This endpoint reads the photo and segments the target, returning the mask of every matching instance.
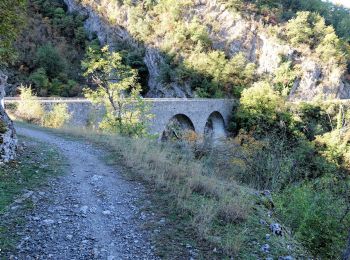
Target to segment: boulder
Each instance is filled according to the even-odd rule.
[[[17,144],[17,140],[16,133],[15,129],[11,120],[8,116],[4,108],[5,85],[7,84],[7,76],[0,70],[0,99],[1,103],[0,108],[0,163],[4,163],[14,159],[16,154]]]

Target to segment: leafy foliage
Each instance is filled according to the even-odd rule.
[[[55,104],[50,111],[46,113],[43,119],[43,124],[45,127],[54,128],[60,128],[64,126],[69,120],[71,116],[68,111],[68,107],[67,104],[61,103],[63,104]]]
[[[229,60],[222,51],[211,51],[206,53],[196,50],[184,61],[184,66],[192,71],[196,72],[200,75],[197,79],[192,76],[192,86],[196,89],[199,96],[210,97],[221,97],[225,95],[235,96],[239,96],[241,91],[252,83],[255,75],[255,64],[248,62],[242,53],[237,54]],[[204,77],[201,81],[200,77]],[[185,76],[186,72],[184,72]]]
[[[85,71],[85,75],[91,78],[97,86],[97,90],[85,89],[85,96],[95,104],[99,105],[103,104],[106,108],[107,112],[104,119],[99,126],[106,131],[117,132],[124,135],[136,136],[134,135],[143,135],[145,132],[147,115],[146,112],[146,107],[140,96],[141,87],[137,81],[137,74],[136,70],[132,69],[128,66],[122,63],[122,56],[116,52],[110,52],[107,45],[99,51],[89,48],[85,59],[82,64]]]
[[[288,96],[293,85],[297,77],[299,76],[300,72],[293,65],[291,61],[287,61],[282,63],[281,63],[277,70],[276,69],[274,77],[273,82],[275,90],[276,90],[281,94],[284,96]]]
[[[80,62],[84,55],[87,36],[83,26],[84,17],[75,13],[67,13],[64,2],[60,0],[31,0],[29,3],[26,16],[26,25],[24,29],[20,34],[15,43],[15,47],[19,55],[17,62],[13,66],[19,73],[12,79],[13,83],[22,82],[27,84],[31,84],[36,91],[41,96],[55,95],[66,96],[75,96],[81,93],[81,87],[77,87],[78,83],[81,84],[85,83],[82,74]]]
[[[49,109],[42,104],[35,93],[33,91],[31,87],[20,86],[20,101],[14,112],[16,117],[27,122],[36,124],[52,128],[60,128],[64,126],[69,120],[71,116],[68,110],[67,104],[61,103],[55,104]]]
[[[344,44],[340,40],[336,34],[332,26],[326,26],[325,20],[318,14],[307,12],[298,12],[295,18],[291,19],[286,26],[286,36],[293,46],[298,47],[302,45],[308,46],[312,49],[316,49],[316,54],[320,57],[322,61],[329,62],[329,60],[333,60],[339,64],[344,64],[345,48]]]
[[[44,115],[44,109],[42,105],[35,95],[30,87],[21,86],[20,89],[21,94],[20,95],[21,102],[19,104],[16,111],[16,115],[20,117],[22,119],[28,122],[40,124],[42,123],[42,119]]]
[[[278,92],[274,91],[268,82],[259,82],[254,84],[254,86],[248,89],[243,90],[239,108],[236,115],[239,127],[244,129],[247,131],[254,130],[258,134],[264,134],[274,128],[284,128],[290,122],[290,116],[286,112],[284,100],[279,96]]]
[[[336,5],[329,1],[315,0],[240,0],[230,0],[234,2],[238,2],[238,5],[243,5],[239,2],[246,3],[250,3],[254,4],[262,15],[266,15],[275,16],[278,20],[280,22],[286,21],[294,17],[298,12],[302,11],[306,11],[320,14],[325,20],[327,25],[332,25],[335,29],[338,35],[343,39],[347,41],[350,39],[350,35],[348,29],[350,24],[349,9],[344,7],[340,5]],[[299,29],[303,31],[303,27]]]
[[[261,82],[243,91],[239,107],[234,116],[237,120],[236,130],[239,134],[234,140],[238,145],[233,153],[233,162],[243,168],[235,174],[239,179],[257,189],[269,189],[275,192],[276,212],[292,229],[295,235],[315,256],[328,259],[336,258],[344,250],[350,218],[350,194],[349,190],[350,180],[349,176],[350,156],[349,134],[350,110],[346,105],[329,103],[319,104],[286,104],[282,95],[266,82]]]
[[[24,14],[26,6],[27,0],[2,0],[0,3],[0,18],[1,16],[0,23],[0,65],[5,65],[8,63],[12,63],[15,59],[15,51],[13,47],[13,43],[21,29],[23,25],[24,21]]]
[[[48,76],[48,77],[53,78],[57,77],[60,73],[64,73],[66,68],[66,65],[64,60],[55,48],[50,43],[42,46],[37,49],[35,60],[35,65],[40,68],[44,69]]]
[[[321,191],[311,185],[305,185],[300,187],[293,187],[287,190],[280,196],[276,196],[277,207],[281,215],[288,225],[293,228],[295,234],[308,248],[312,249],[314,255],[322,256],[328,259],[335,259],[339,257],[339,252],[343,252],[344,240],[347,234],[346,226],[350,224],[350,218],[344,219],[344,213],[346,209],[346,202],[325,189]]]

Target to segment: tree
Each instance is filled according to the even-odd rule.
[[[122,57],[120,53],[116,52],[110,52],[107,45],[100,50],[88,49],[86,57],[82,64],[85,71],[84,75],[90,77],[97,86],[96,90],[89,89],[85,89],[85,96],[95,104],[102,105],[106,107],[107,112],[100,126],[100,128],[110,131],[115,131],[121,134],[132,135],[143,135],[146,127],[144,119],[148,117],[147,112],[147,108],[140,96],[141,87],[138,81],[137,71],[122,63]]]
[[[222,97],[224,93],[230,96],[239,96],[241,91],[245,88],[251,85],[251,84],[254,79],[256,65],[252,63],[249,63],[242,53],[238,53],[230,59],[226,58],[225,53],[221,51],[202,52],[200,48],[197,48],[184,62],[185,70],[187,70],[188,77],[194,81],[197,92],[200,96],[209,97]],[[196,74],[198,78],[196,83],[194,79]]]
[[[52,78],[57,77],[58,75],[66,70],[66,63],[64,59],[57,50],[51,43],[42,46],[37,50],[35,60],[37,67],[40,67],[44,69],[49,77]]]
[[[313,32],[314,18],[310,12],[298,12],[296,17],[290,20],[287,24],[286,29],[286,33],[287,37],[293,46],[299,47],[300,44],[306,44],[310,46],[312,45],[313,41]]]
[[[30,75],[29,80],[35,87],[38,92],[40,92],[41,95],[47,95],[48,93],[49,85],[50,83],[46,73],[45,69],[41,68],[39,68]]]
[[[273,89],[268,82],[256,82],[253,87],[243,90],[240,100],[240,106],[237,112],[237,120],[240,127],[248,131],[255,130],[257,134],[265,134],[274,128],[278,129],[283,128],[289,125],[290,117],[286,110],[284,99],[275,91]]]

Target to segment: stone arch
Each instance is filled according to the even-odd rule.
[[[206,122],[204,130],[204,135],[209,138],[212,139],[218,139],[223,138],[227,136],[226,133],[225,121],[221,113],[217,111],[213,111],[209,116]]]
[[[168,120],[168,122],[161,136],[162,141],[178,139],[183,139],[184,135],[191,132],[195,133],[195,127],[192,121],[187,115],[183,114],[176,114]]]

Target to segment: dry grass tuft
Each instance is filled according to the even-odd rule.
[[[205,196],[212,197],[219,200],[222,195],[224,191],[222,186],[218,183],[218,181],[213,178],[201,175],[194,175],[193,177],[189,178],[188,182],[188,186],[190,187],[192,191],[200,194]]]
[[[199,208],[196,215],[194,215],[192,222],[194,226],[196,226],[198,232],[200,237],[205,238],[209,237],[211,233],[212,225],[213,221],[215,218],[217,214],[217,208],[214,202],[208,202],[203,204],[199,207]]]
[[[247,220],[248,217],[251,211],[252,206],[247,199],[241,196],[236,196],[228,198],[228,197],[223,198],[221,202],[218,211],[218,217],[228,223],[236,223],[236,224],[241,222]]]

